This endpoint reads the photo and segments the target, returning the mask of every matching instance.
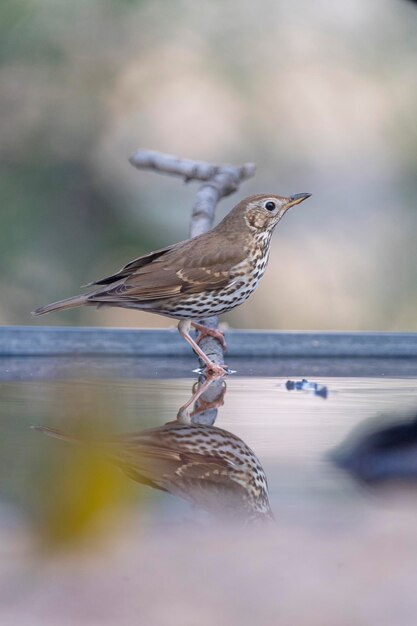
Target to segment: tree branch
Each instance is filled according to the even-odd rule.
[[[183,177],[185,181],[194,180],[207,181],[211,180],[218,174],[227,171],[234,176],[238,175],[239,181],[252,177],[255,172],[255,165],[252,163],[247,163],[242,166],[220,165],[211,164],[206,162],[186,159],[181,159],[176,156],[148,150],[139,150],[129,158],[130,163],[138,169],[145,169],[178,176]],[[236,190],[236,188],[231,188],[230,193]]]
[[[178,157],[153,151],[141,150],[130,157],[129,162],[138,169],[151,170],[158,172],[181,177],[187,182],[195,180],[204,182],[198,189],[193,207],[190,228],[190,236],[194,237],[209,231],[213,227],[216,207],[218,203],[222,198],[231,194],[238,190],[240,184],[255,174],[255,164],[247,163],[241,166],[225,165],[217,165],[205,162],[178,158]],[[224,356],[222,346],[215,338],[205,337],[201,342],[201,347],[214,363],[224,365]],[[200,321],[206,326],[213,328],[218,328],[218,317],[212,317]]]

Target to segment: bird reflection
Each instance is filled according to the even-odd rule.
[[[232,433],[212,425],[217,417],[218,407],[222,405],[226,389],[225,381],[221,378],[205,378],[194,385],[193,394],[189,401],[179,409],[177,419],[162,426],[125,435],[100,444],[109,458],[130,478],[142,484],[180,497],[218,517],[248,522],[273,519],[268,492],[267,478],[260,462],[254,453],[244,441]],[[66,441],[83,443],[81,439],[44,427],[36,428],[49,435]]]
[[[386,484],[415,484],[417,480],[417,414],[408,418],[389,422],[381,417],[368,420],[358,428],[337,448],[328,455],[335,465],[347,472],[360,483],[364,483],[370,486],[380,486]]]

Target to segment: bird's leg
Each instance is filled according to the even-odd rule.
[[[192,338],[189,333],[191,326],[192,322],[189,320],[181,320],[178,325],[178,330],[181,335],[189,344],[197,355],[204,363],[206,367],[207,373],[213,376],[223,376],[227,374],[227,370],[226,366],[218,365],[212,362],[199,346]]]
[[[220,343],[224,351],[227,351],[227,344],[223,333],[219,330],[210,328],[196,322],[191,321],[191,324],[195,329],[199,331],[199,333],[195,341],[198,345],[204,337],[208,336],[217,339]]]
[[[216,408],[222,405],[226,387],[226,383],[222,381],[223,384],[220,396],[216,401],[208,402],[203,401],[200,397],[211,385],[215,381],[220,379],[220,377],[215,375],[210,375],[201,383],[197,382],[193,387],[192,391],[193,393],[192,397],[180,408],[177,414],[177,420],[182,423],[190,423],[192,417],[210,408]],[[199,400],[199,407],[195,410],[195,405]]]
[[[213,408],[217,408],[224,405],[224,397],[226,390],[226,383],[223,379],[221,391],[219,395],[215,400],[211,401],[207,401],[199,396],[204,392],[200,392],[196,399],[193,403],[198,406],[191,413],[191,417],[197,416],[199,414]],[[212,378],[209,383],[212,384],[213,380],[219,379],[217,378]],[[206,389],[202,390],[206,392]]]

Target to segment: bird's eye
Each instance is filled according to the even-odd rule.
[[[275,210],[276,206],[274,202],[270,201],[268,201],[267,203],[266,201],[265,207],[268,211],[272,211]]]

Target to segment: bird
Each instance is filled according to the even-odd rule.
[[[271,194],[252,195],[242,200],[210,231],[195,237],[146,254],[131,261],[116,273],[88,284],[92,291],[49,304],[33,311],[33,315],[41,315],[55,311],[82,306],[107,306],[143,310],[179,320],[178,330],[204,364],[206,374],[217,376],[225,376],[227,368],[212,362],[199,345],[204,336],[214,336],[226,347],[223,334],[218,330],[208,328],[197,321],[202,318],[224,314],[245,302],[257,287],[265,271],[269,257],[271,236],[277,224],[289,209],[310,197],[310,193],[299,193],[287,197]],[[195,341],[190,334],[191,326],[200,332]]]
[[[269,499],[267,479],[259,459],[244,441],[229,431],[213,426],[180,423],[176,420],[159,427],[120,436],[112,440],[96,444],[125,475],[137,482],[182,498],[218,517],[248,523],[274,521]],[[71,443],[92,445],[91,441],[85,441],[80,437],[66,434],[56,429],[34,425],[33,429],[52,437]]]

